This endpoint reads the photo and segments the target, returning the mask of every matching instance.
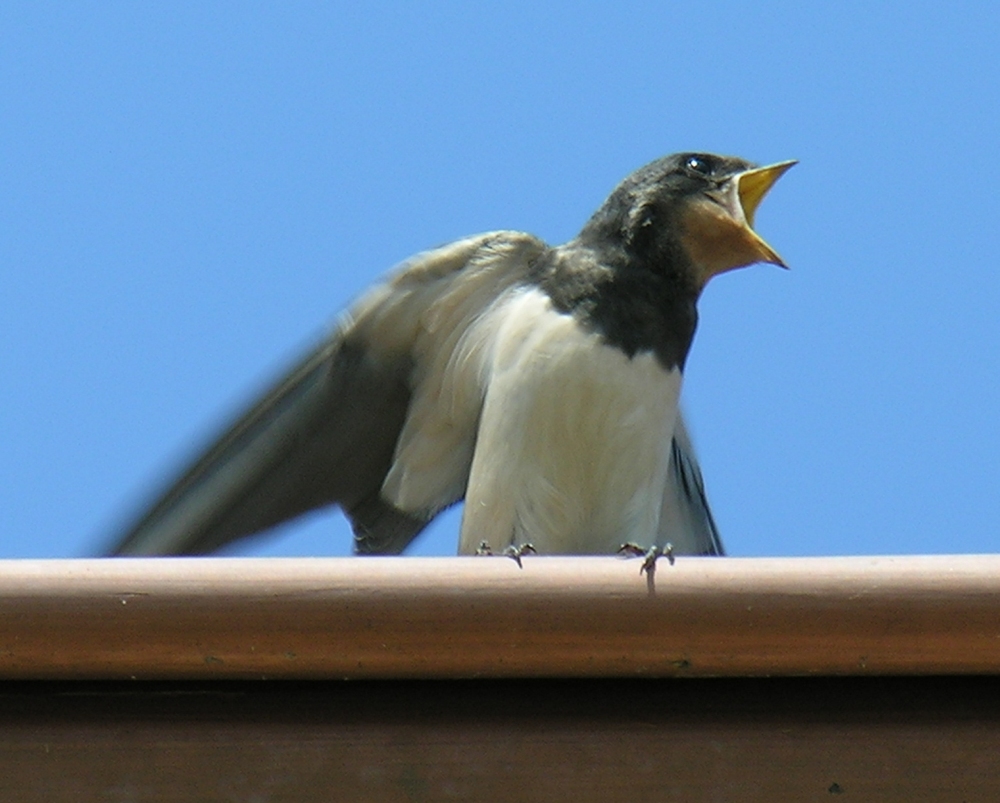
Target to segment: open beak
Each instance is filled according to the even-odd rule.
[[[745,171],[734,176],[739,200],[746,223],[748,234],[751,240],[750,244],[759,260],[786,268],[788,267],[777,253],[752,229],[756,211],[761,201],[773,185],[788,169],[797,164],[797,160],[790,160]]]

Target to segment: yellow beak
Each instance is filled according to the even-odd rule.
[[[788,169],[797,164],[797,160],[789,160],[771,165],[748,170],[734,177],[740,202],[749,232],[752,236],[760,261],[768,262],[787,268],[787,266],[781,258],[752,228],[756,211],[761,201],[773,185]]]

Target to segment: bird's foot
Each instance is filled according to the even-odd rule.
[[[672,544],[668,543],[662,547],[655,545],[646,549],[634,543],[625,543],[619,548],[618,553],[628,556],[642,556],[644,559],[640,568],[640,576],[645,572],[647,580],[647,588],[650,595],[654,596],[656,592],[655,585],[655,574],[657,561],[661,557],[666,557],[672,566],[675,561]]]
[[[618,546],[618,554],[631,558],[642,557],[642,564],[639,568],[639,575],[645,573],[651,580],[656,571],[656,562],[661,558],[666,558],[672,567],[674,563],[674,544],[666,544],[659,546],[655,544],[648,549],[644,549],[637,544],[629,543]]]
[[[521,557],[526,554],[537,554],[537,551],[530,542],[515,546],[512,544],[505,548],[501,555],[512,559],[518,564],[519,568],[523,568]],[[482,541],[476,551],[476,555],[481,556],[494,556],[496,555],[487,541]]]
[[[655,545],[646,549],[637,544],[629,542],[621,545],[617,553],[631,557],[643,556],[644,560],[640,568],[640,575],[644,573],[651,575],[655,573],[657,560],[661,557],[666,557],[672,566],[675,560],[672,544],[668,543],[662,547]]]

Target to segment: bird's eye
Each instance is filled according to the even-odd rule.
[[[684,166],[690,171],[702,175],[709,175],[711,172],[711,168],[707,161],[697,156],[692,156],[687,158]]]

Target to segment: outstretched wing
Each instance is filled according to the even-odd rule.
[[[671,450],[671,463],[665,490],[657,542],[662,546],[670,542],[677,554],[712,555],[725,555],[723,545],[709,507],[702,477],[682,415],[678,413]]]
[[[288,372],[223,434],[115,542],[110,555],[163,555],[204,554],[317,508],[339,503],[354,524],[356,551],[363,553],[399,553],[439,510],[463,498],[483,393],[477,351],[483,344],[467,336],[488,305],[508,288],[521,283],[546,244],[519,232],[496,232],[462,240],[415,257],[360,299],[343,318],[334,333]]]

